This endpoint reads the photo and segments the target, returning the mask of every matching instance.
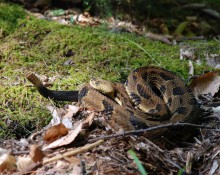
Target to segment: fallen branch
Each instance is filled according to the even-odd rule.
[[[182,126],[182,127],[184,126],[196,128],[210,129],[220,132],[220,129],[215,129],[217,128],[207,126],[194,124],[188,123],[170,123],[168,124],[160,125],[151,127],[144,129],[137,130],[127,131],[123,133],[109,135],[105,136],[101,136],[97,138],[91,139],[90,138],[87,142],[91,143],[97,141],[97,140],[101,140],[105,139],[104,140],[112,138],[121,137],[128,135],[134,135],[146,132],[150,132],[151,131],[160,129],[165,128],[169,128],[173,127]]]
[[[169,38],[164,35],[154,33],[150,32],[147,32],[145,35],[147,38],[160,41],[167,44],[172,45],[173,43],[168,39]]]
[[[189,3],[191,4],[187,4],[182,7],[182,8],[195,9],[202,9],[206,7],[206,4],[202,3]]]
[[[61,155],[58,155],[49,159],[43,160],[42,164],[45,164],[50,162],[59,160],[63,158],[75,155],[79,153],[81,153],[93,148],[103,143],[104,141],[105,140],[100,140],[100,139],[94,143],[86,145],[82,147],[77,148],[73,150],[67,152]]]
[[[114,134],[106,136],[101,136],[97,138],[87,140],[87,143],[91,143],[91,144],[86,145],[82,147],[69,151],[61,155],[58,155],[49,159],[44,160],[43,163],[44,164],[54,161],[56,161],[65,157],[76,155],[76,154],[84,152],[97,146],[103,143],[104,141],[104,140],[112,138],[121,137],[127,135],[131,135],[138,134],[151,131],[160,129],[164,128],[168,128],[180,126],[184,126],[198,128],[211,129],[220,132],[220,130],[213,127],[212,127],[201,125],[186,123],[168,123],[170,124],[166,124],[157,126],[150,127],[145,129],[137,130],[127,131],[123,133],[118,134]],[[96,142],[94,143],[91,142]]]
[[[202,11],[207,14],[219,20],[220,20],[220,13],[218,11],[211,9],[210,9],[206,8],[208,9],[203,9]]]
[[[200,3],[190,3],[192,4],[187,4],[183,6],[183,8],[192,9],[197,10],[195,9],[200,10],[205,13],[213,17],[214,18],[218,19],[219,21],[220,17],[220,13],[217,11],[213,9],[207,8],[205,7],[207,7],[206,4]]]

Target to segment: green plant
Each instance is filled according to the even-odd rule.
[[[140,175],[147,175],[147,173],[145,169],[138,158],[135,152],[131,150],[128,151],[128,152],[131,156],[136,164],[140,173],[142,174]]]
[[[10,4],[2,3],[0,1],[0,29],[4,35],[7,35],[11,33],[17,28],[19,20],[22,19],[24,19],[26,15],[26,12],[21,8],[23,7],[14,4]]]
[[[112,16],[113,11],[111,1],[109,0],[95,0],[97,1],[89,0],[84,0],[83,3],[84,7],[86,11],[89,11],[95,15],[97,15],[101,17],[107,17]]]
[[[184,169],[179,169],[178,173],[176,174],[179,175],[183,175],[185,173]]]

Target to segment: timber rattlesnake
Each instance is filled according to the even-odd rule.
[[[191,90],[187,87],[182,79],[173,73],[165,69],[151,66],[147,67],[136,68],[128,77],[125,85],[118,83],[110,83],[114,91],[107,91],[94,86],[100,85],[96,78],[91,80],[91,85],[86,85],[79,91],[59,91],[51,90],[45,87],[37,76],[30,72],[26,73],[27,79],[32,82],[42,96],[56,100],[63,101],[79,101],[83,107],[95,110],[101,112],[110,117],[110,122],[114,123],[116,127],[115,130],[120,131],[122,127],[125,130],[129,130],[137,128],[142,128],[148,126],[157,125],[161,123],[176,122],[182,122],[197,123],[199,122],[200,108]],[[119,99],[120,105],[113,99],[115,98]],[[101,87],[106,84],[101,81]],[[103,95],[103,92],[108,95]]]

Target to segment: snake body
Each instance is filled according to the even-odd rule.
[[[152,120],[169,120],[173,122],[184,121],[189,121],[193,122],[197,119],[195,115],[200,109],[199,108],[196,100],[190,88],[185,85],[184,81],[180,77],[169,71],[162,68],[152,67],[143,67],[135,70],[129,75],[126,83],[125,84],[127,92],[132,100],[136,106],[147,114],[151,116]]]
[[[148,126],[157,125],[161,123],[174,122],[183,122],[198,123],[198,119],[200,114],[200,108],[192,92],[185,84],[181,78],[173,73],[165,69],[151,66],[145,67],[138,68],[131,72],[127,79],[126,83],[124,85],[119,83],[110,83],[110,86],[107,86],[108,83],[104,81],[104,84],[102,81],[92,80],[93,83],[87,84],[79,91],[59,91],[51,90],[45,87],[37,76],[30,72],[26,73],[27,79],[33,83],[42,96],[56,100],[65,101],[79,101],[83,107],[95,110],[101,112],[110,118],[112,125],[116,131],[125,130],[130,130],[138,128],[143,128]],[[120,104],[114,100],[115,96],[120,102]],[[108,91],[108,87],[112,89]]]

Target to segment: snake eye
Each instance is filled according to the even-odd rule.
[[[89,80],[91,81],[95,81],[97,79],[93,77]]]

